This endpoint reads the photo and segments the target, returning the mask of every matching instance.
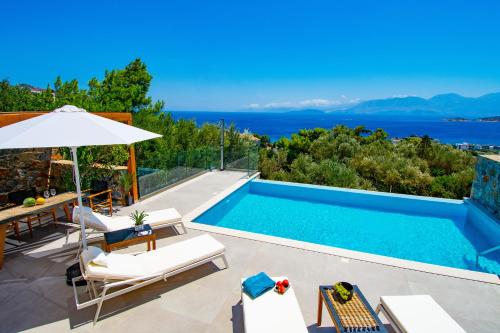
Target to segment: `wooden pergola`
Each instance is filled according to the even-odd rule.
[[[0,127],[6,126],[17,122],[25,120],[48,113],[49,112],[0,112]],[[133,181],[132,186],[132,194],[135,202],[139,197],[138,187],[137,182],[136,167],[135,150],[133,145],[129,145],[129,157],[127,165],[128,172],[131,176]],[[130,125],[132,125],[132,113],[116,112],[93,112],[93,114]]]

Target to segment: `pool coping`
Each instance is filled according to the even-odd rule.
[[[203,224],[194,222],[194,219],[249,182],[259,177],[260,172],[246,179],[241,180],[190,212],[183,217],[183,222],[187,228],[236,237],[253,240],[301,249],[336,256],[338,257],[364,261],[389,266],[418,271],[427,273],[464,279],[487,283],[500,285],[500,277],[494,274],[474,271],[419,262],[363,252],[290,239],[250,232]],[[341,190],[358,191],[360,190],[343,189]],[[304,184],[298,184],[296,185],[308,186]],[[449,199],[441,199],[448,201]],[[295,183],[288,183],[295,185]]]

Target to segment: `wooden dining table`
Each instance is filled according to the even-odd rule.
[[[18,221],[23,218],[45,211],[56,208],[63,208],[67,221],[72,221],[71,213],[69,208],[69,204],[74,202],[77,200],[77,196],[76,192],[66,192],[47,198],[44,204],[27,207],[21,205],[5,209],[0,211],[0,269],[2,268],[4,259],[4,251],[6,231],[7,227],[10,223]]]

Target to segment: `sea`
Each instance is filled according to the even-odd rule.
[[[194,119],[198,125],[208,122],[215,123],[223,119],[227,127],[232,123],[241,131],[245,130],[262,135],[268,135],[273,142],[282,137],[288,137],[302,129],[310,129],[319,127],[326,128],[332,128],[338,125],[345,125],[351,127],[362,125],[369,129],[374,130],[380,128],[386,131],[391,138],[400,138],[415,135],[419,136],[428,135],[432,138],[448,144],[465,143],[500,146],[500,122],[482,122],[474,121],[460,122],[437,118],[409,117],[400,117],[377,115],[351,115],[328,113],[318,113],[310,114],[298,112],[275,113],[271,112],[224,112],[202,111],[166,111],[172,113],[173,119]]]

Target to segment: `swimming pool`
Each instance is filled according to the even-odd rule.
[[[500,226],[490,217],[479,209],[464,201],[403,195],[281,182],[252,180],[194,219],[197,223],[296,240],[350,250],[437,265],[496,274],[500,274],[500,253],[498,252],[479,257],[479,266],[476,265],[476,252],[500,244]]]

